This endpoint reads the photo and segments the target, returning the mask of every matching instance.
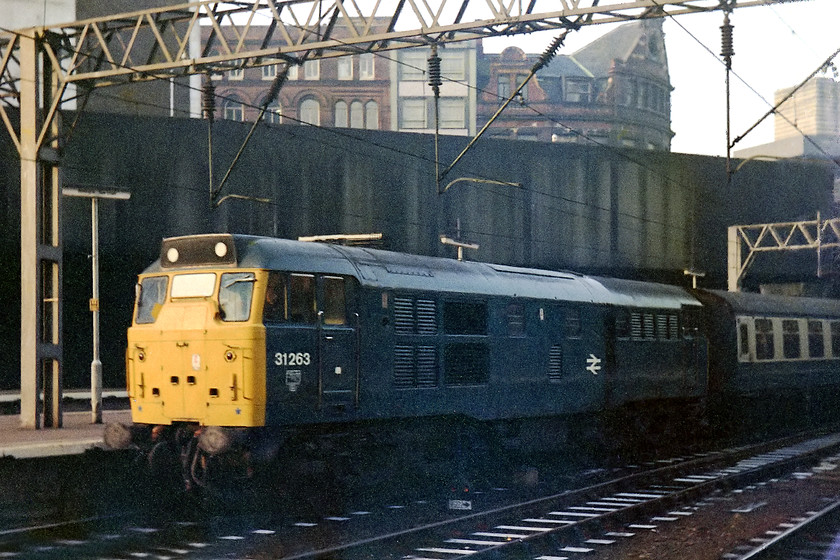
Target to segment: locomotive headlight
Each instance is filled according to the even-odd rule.
[[[233,362],[236,358],[236,353],[231,350],[227,350],[225,354],[225,360],[228,362]]]

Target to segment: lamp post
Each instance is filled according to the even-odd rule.
[[[92,315],[92,323],[93,355],[91,365],[91,423],[98,424],[102,423],[102,365],[100,359],[100,340],[99,317],[100,306],[99,299],[99,252],[98,223],[98,201],[102,199],[125,200],[130,199],[130,193],[125,191],[85,189],[77,187],[66,187],[61,190],[64,196],[87,198],[91,198],[92,258],[92,297],[89,304]]]

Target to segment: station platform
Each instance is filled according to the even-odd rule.
[[[130,422],[130,410],[103,410],[103,424],[91,424],[91,411],[64,412],[62,416],[63,428],[24,429],[20,427],[20,417],[16,415],[0,415],[0,457],[13,457],[17,459],[41,458],[81,454],[92,448],[104,448],[103,434],[106,425],[111,422]]]

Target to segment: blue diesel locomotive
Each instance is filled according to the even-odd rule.
[[[244,463],[282,452],[283,442],[291,435],[423,419],[467,418],[482,425],[560,419],[568,426],[595,424],[607,417],[647,419],[650,426],[676,417],[694,423],[710,402],[761,402],[770,395],[795,389],[807,396],[840,388],[840,302],[699,292],[673,286],[338,246],[242,235],[212,234],[164,239],[159,260],[140,275],[133,323],[128,332],[126,371],[133,426],[108,425],[105,440],[113,448],[135,446],[154,456],[162,449],[181,457],[186,481],[202,484],[211,457],[235,456]]]

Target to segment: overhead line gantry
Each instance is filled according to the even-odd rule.
[[[44,392],[44,426],[61,427],[62,359],[61,264],[62,260],[60,186],[61,143],[60,110],[71,85],[82,94],[107,86],[280,63],[298,64],[310,60],[436,44],[601,24],[783,3],[791,0],[311,0],[255,0],[238,2],[200,1],[50,26],[22,29],[0,35],[0,115],[21,158],[21,427],[40,428],[39,395]],[[212,30],[200,38],[198,50],[190,46],[192,35],[202,25]],[[222,31],[232,30],[233,41]]]

